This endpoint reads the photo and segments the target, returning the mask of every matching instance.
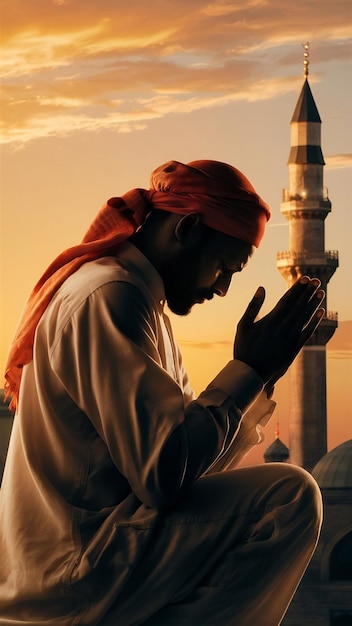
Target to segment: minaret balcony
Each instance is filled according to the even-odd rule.
[[[298,251],[289,250],[287,251],[282,251],[277,253],[277,267],[284,267],[288,265],[302,265],[306,266],[313,265],[332,267],[338,268],[339,255],[337,250],[333,250],[322,252],[306,251],[308,250]]]
[[[323,187],[322,193],[321,195],[312,197],[311,193],[307,191],[303,190],[300,192],[293,193],[287,188],[282,189],[282,201],[283,203],[294,201],[305,202],[308,200],[316,202],[318,201],[324,204],[331,205],[328,195],[328,191],[327,187]]]
[[[337,322],[338,320],[338,312],[334,311],[327,311],[325,314],[324,319],[328,320],[332,322]]]
[[[324,220],[331,211],[331,204],[326,191],[321,195],[312,195],[307,192],[303,191],[300,193],[291,194],[289,190],[283,189],[281,208],[281,212],[288,220],[293,219],[320,219]]]
[[[321,280],[323,284],[328,282],[338,267],[338,252],[334,250],[321,253],[310,251],[294,251],[290,250],[277,253],[277,268],[288,283],[293,284],[300,276],[305,275],[315,276]]]

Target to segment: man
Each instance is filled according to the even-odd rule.
[[[193,395],[164,308],[165,300],[175,313],[185,316],[196,303],[226,294],[233,274],[242,270],[259,244],[270,212],[245,176],[231,166],[211,160],[186,164],[171,161],[153,172],[150,190],[136,189],[107,202],[80,245],[64,252],[52,263],[32,293],[9,355],[6,387],[17,409],[1,493],[1,561],[0,624],[130,625],[197,626],[211,625],[272,626],[279,624],[313,553],[321,523],[321,493],[310,475],[300,468],[279,464],[233,469],[250,447],[261,439],[261,429],[273,411],[272,389],[321,320],[323,294],[318,280],[304,277],[285,294],[270,314],[255,322],[265,297],[263,286],[258,288],[239,324],[234,344],[234,357],[197,399]]]

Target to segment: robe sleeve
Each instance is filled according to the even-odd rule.
[[[192,483],[225,454],[240,428],[243,413],[255,400],[263,388],[262,380],[250,367],[238,361],[230,361],[198,398],[186,404],[181,386],[163,367],[160,355],[158,331],[154,310],[134,285],[126,282],[114,281],[96,288],[67,318],[64,325],[60,324],[60,313],[55,321],[55,331],[48,333],[52,342],[49,349],[51,366],[71,398],[86,415],[107,447],[112,460],[139,500],[148,506],[161,509],[171,506]]]
[[[239,429],[225,453],[218,459],[214,463],[208,470],[208,473],[217,472],[236,468],[253,448],[264,441],[265,437],[264,432],[264,428],[271,418],[276,406],[276,402],[272,400],[268,400],[264,391],[263,391],[251,407],[245,413],[242,418]]]

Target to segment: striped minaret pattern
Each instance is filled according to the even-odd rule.
[[[322,289],[327,293],[327,284],[338,266],[338,252],[325,250],[325,220],[331,209],[331,203],[323,183],[324,160],[321,148],[321,120],[308,81],[308,44],[305,44],[304,69],[305,79],[291,122],[291,146],[288,163],[289,175],[289,188],[283,190],[283,200],[281,204],[281,211],[289,223],[289,250],[277,253],[277,267],[289,287],[303,275],[320,278]],[[324,305],[326,313],[317,330],[295,360],[289,371],[290,396],[289,439],[290,462],[311,471],[314,466],[327,451],[326,369],[326,344],[334,333],[337,326],[337,314],[328,311],[326,297]]]

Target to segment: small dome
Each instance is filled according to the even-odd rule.
[[[329,452],[317,463],[312,472],[312,474],[321,488],[326,489],[352,489],[352,438],[334,448]]]
[[[266,462],[280,462],[287,461],[289,456],[289,450],[285,444],[277,437],[271,445],[265,450],[264,454],[264,458]]]

